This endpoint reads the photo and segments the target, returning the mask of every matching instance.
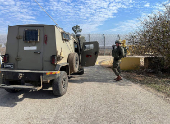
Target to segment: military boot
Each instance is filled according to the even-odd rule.
[[[116,80],[117,80],[117,78],[113,79]]]
[[[121,76],[118,76],[116,80],[117,81],[118,81],[122,80]]]

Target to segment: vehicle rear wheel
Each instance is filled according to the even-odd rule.
[[[55,79],[52,81],[53,94],[57,96],[61,96],[65,94],[67,90],[68,84],[68,77],[66,72],[62,71],[61,71],[59,76]]]
[[[20,91],[16,89],[15,89],[5,89],[7,92],[12,93],[16,93]]]
[[[68,57],[68,61],[70,69],[70,73],[74,73],[78,72],[79,66],[79,57],[77,53],[70,53]]]
[[[7,92],[12,93],[16,93],[20,91],[21,90],[15,89],[5,89]],[[14,81],[13,82],[11,80],[11,82],[10,81],[6,80],[3,80],[3,83],[9,85],[12,83],[10,82],[14,83],[13,84],[17,83]]]

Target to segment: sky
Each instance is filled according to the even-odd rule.
[[[140,25],[140,19],[145,17],[149,14],[154,13],[158,11],[163,9],[162,3],[167,3],[167,0],[143,0],[145,1],[137,0],[36,0],[47,12],[55,21],[57,24],[67,32],[73,33],[72,27],[76,25],[80,25],[83,34],[127,34],[137,29]],[[39,24],[56,25],[48,16],[38,5],[34,0],[0,0],[0,35],[7,34],[8,26],[16,25],[33,24]]]

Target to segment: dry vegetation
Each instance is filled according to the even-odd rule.
[[[169,4],[164,4],[165,10],[149,15],[144,19],[141,19],[141,25],[137,31],[133,33],[130,34],[127,39],[133,46],[131,53],[138,55],[142,55],[149,54],[149,55],[157,57],[158,56],[163,56],[165,60],[165,68],[166,68],[170,67],[170,8]]]

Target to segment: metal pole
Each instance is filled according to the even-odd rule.
[[[105,35],[103,33],[104,39],[104,57],[105,55]]]
[[[89,35],[89,43],[90,41],[90,33]]]

